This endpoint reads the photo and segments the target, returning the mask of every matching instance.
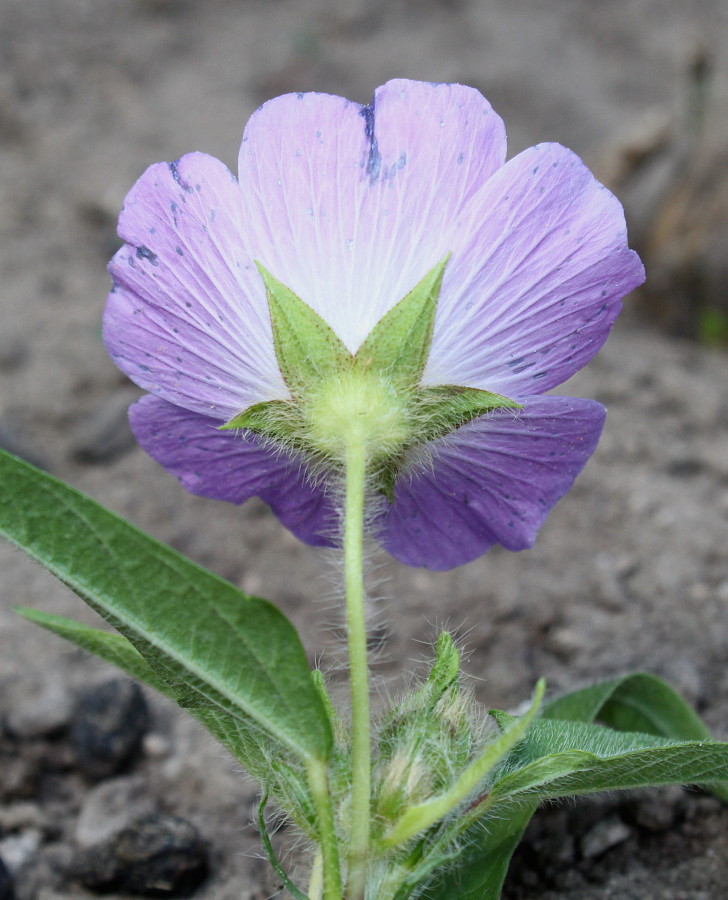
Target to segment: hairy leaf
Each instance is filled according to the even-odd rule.
[[[303,759],[328,759],[333,740],[327,715],[312,679],[298,635],[283,614],[268,602],[245,594],[132,526],[87,497],[23,461],[0,450],[0,533],[48,568],[127,638],[162,680],[171,687],[181,705],[222,713],[247,725],[250,721]]]
[[[710,732],[697,714],[681,696],[666,682],[649,673],[634,673],[595,684],[557,698],[544,705],[543,717],[584,722],[598,721],[619,731],[637,732],[681,740],[711,740]],[[713,784],[704,788],[728,803],[728,782],[724,785]]]

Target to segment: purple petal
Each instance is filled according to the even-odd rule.
[[[503,123],[478,91],[460,85],[432,84],[400,80],[379,87],[369,108],[338,97],[319,94],[288,95],[271,100],[253,115],[245,131],[239,159],[239,174],[244,208],[243,227],[260,261],[327,321],[352,351],[356,350],[383,314],[403,297],[462,237],[455,240],[461,207],[505,161],[505,134]]]
[[[495,173],[469,205],[464,217],[471,222],[468,244],[452,248],[454,252],[445,275],[431,353],[423,379],[426,384],[452,383],[486,389],[512,396],[542,393],[560,384],[591,359],[604,342],[621,306],[620,299],[644,280],[644,270],[637,255],[628,249],[623,211],[620,202],[596,180],[576,155],[557,144],[544,144],[524,151]]]
[[[241,197],[236,180],[218,160],[195,152],[172,164],[161,163],[151,166],[129,192],[119,222],[119,234],[126,243],[111,261],[110,270],[115,286],[107,301],[103,333],[109,352],[118,366],[140,386],[177,405],[225,420],[255,402],[288,397],[275,359],[265,293],[240,227]]]
[[[532,547],[537,531],[552,508],[569,489],[596,446],[605,418],[605,409],[594,401],[556,396],[527,398],[523,410],[503,410],[485,415],[430,445],[431,457],[397,479],[394,504],[383,509],[383,521],[378,537],[387,551],[406,564],[442,571],[472,561],[497,542],[512,551]]]
[[[149,394],[131,406],[129,413],[131,427],[141,447],[168,471],[177,477],[189,493],[239,504],[257,495],[269,504],[277,516],[298,538],[312,545],[333,545],[337,533],[338,513],[323,485],[312,481],[301,459],[276,449],[249,432],[218,431],[221,421],[178,407]]]

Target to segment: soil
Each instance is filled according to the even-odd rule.
[[[727,104],[728,7],[720,0],[616,0],[608,5],[566,0],[439,0],[0,0],[0,269],[2,276],[0,443],[54,473],[233,582],[276,601],[299,628],[312,659],[322,652],[336,682],[341,639],[336,569],[326,555],[297,543],[258,501],[236,508],[189,496],[133,444],[124,411],[138,391],[111,365],[100,340],[99,319],[108,283],[104,265],[116,246],[115,219],[126,191],[148,164],[199,148],[233,165],[245,119],[262,100],[288,90],[323,90],[366,102],[376,84],[396,75],[473,84],[487,95],[509,126],[511,153],[544,139],[568,144],[623,191],[636,241],[661,278],[646,301],[634,300],[601,355],[562,391],[601,400],[610,412],[598,453],[546,524],[534,549],[514,556],[499,550],[447,574],[410,570],[376,554],[375,672],[384,693],[398,689],[404,668],[416,670],[441,625],[457,629],[468,652],[467,673],[482,703],[510,709],[526,697],[540,674],[555,691],[638,668],[668,678],[699,710],[718,738],[728,739],[728,355],[706,344],[722,340],[721,310],[728,310],[723,274],[726,218],[723,153]],[[15,616],[9,606],[17,602],[94,623],[94,616],[71,593],[9,546],[1,545],[2,601],[0,608],[0,788],[0,856],[15,875],[17,900],[68,900],[91,896],[64,875],[85,834],[100,789],[78,768],[68,736],[75,703],[82,690],[113,677],[112,670]],[[723,898],[728,880],[728,810],[698,792],[675,791],[601,799],[547,809],[538,815],[513,865],[505,895],[511,899]],[[122,798],[192,821],[210,847],[211,874],[194,895],[201,900],[261,900],[276,893],[251,823],[257,791],[213,740],[164,701],[150,694],[150,724],[138,755],[117,778]],[[702,343],[666,335],[664,328],[702,337]],[[691,241],[679,238],[688,209]],[[697,108],[702,126],[684,129]]]

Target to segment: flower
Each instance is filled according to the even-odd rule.
[[[219,429],[253,405],[292,398],[278,362],[264,282],[256,260],[320,316],[353,355],[381,319],[448,254],[421,388],[454,385],[497,393],[516,401],[520,409],[495,409],[404,453],[389,499],[379,496],[372,520],[372,531],[387,551],[407,564],[443,570],[470,561],[496,543],[514,551],[529,547],[550,510],[569,488],[596,446],[606,413],[595,401],[545,395],[588,362],[601,347],[621,307],[621,298],[644,280],[640,259],[628,248],[622,206],[571,151],[557,144],[536,145],[506,162],[505,125],[478,91],[465,86],[396,80],[379,87],[367,107],[327,94],[290,94],[269,101],[251,117],[242,139],[237,180],[221,162],[200,152],[151,166],[131,189],[118,222],[123,245],[109,264],[113,281],[104,316],[104,341],[117,366],[149,393],[130,409],[130,422],[140,445],[194,494],[239,503],[259,495],[300,539],[320,546],[337,541],[337,500],[324,479],[312,477],[305,453],[279,446],[255,432]]]

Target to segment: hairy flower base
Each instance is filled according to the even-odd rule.
[[[221,430],[246,429],[263,436],[288,449],[305,453],[316,468],[322,468],[326,471],[339,470],[353,441],[363,444],[369,462],[382,461],[397,455],[416,438],[416,427],[410,398],[385,378],[352,366],[315,384],[300,400],[276,401],[258,404],[221,426]]]
[[[328,378],[314,391],[305,408],[312,445],[324,454],[343,461],[352,442],[363,443],[368,460],[386,459],[400,453],[415,437],[416,429],[407,395],[397,391],[396,386],[385,378],[375,373],[367,373],[354,368],[340,377]]]
[[[302,455],[311,474],[325,478],[332,476],[341,478],[348,450],[355,445],[363,445],[369,473],[374,476],[377,489],[392,500],[396,479],[403,465],[412,463],[407,456],[408,451],[448,434],[480,416],[495,409],[521,409],[521,404],[496,394],[455,386],[444,386],[437,388],[402,388],[393,380],[355,365],[352,357],[352,365],[316,384],[298,401],[273,401],[256,405],[218,428],[222,431],[248,431],[270,440],[273,447]]]
[[[393,501],[395,481],[408,451],[447,434],[479,416],[498,408],[521,408],[521,404],[492,392],[459,386],[421,387],[420,380],[427,360],[442,280],[449,257],[445,257],[419,281],[377,324],[353,355],[324,320],[307,304],[259,263],[258,268],[265,282],[277,360],[292,398],[255,404],[223,425],[220,430],[248,430],[271,440],[274,446],[304,455],[309,467],[325,476],[341,474],[352,452],[362,455],[368,472],[375,475],[381,490]]]

